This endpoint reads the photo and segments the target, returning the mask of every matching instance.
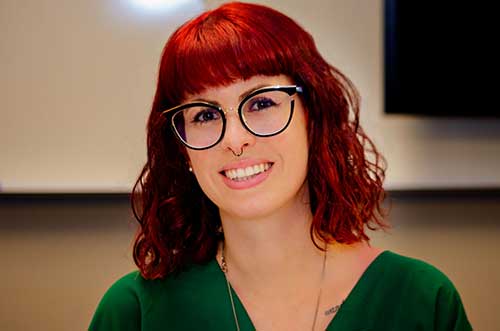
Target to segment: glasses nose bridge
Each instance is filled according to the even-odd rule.
[[[237,113],[239,108],[239,106],[235,106],[237,107],[221,107],[222,110],[225,116],[226,116],[231,113]]]
[[[232,106],[231,108],[224,109],[224,114],[233,113],[232,116],[226,116],[226,123],[222,133],[221,142],[222,148],[232,151],[238,151],[243,150],[244,146],[250,146],[255,144],[256,137],[247,128],[242,121],[238,113],[237,108],[235,110]]]
[[[223,135],[225,135],[228,130],[229,123],[228,120],[232,116],[234,121],[235,120],[237,124],[243,128],[244,130],[248,131],[245,126],[244,123],[243,124],[239,115],[239,111],[240,103],[238,106],[234,107],[235,106],[229,107],[225,107],[219,106],[222,111],[224,115],[226,123]],[[233,115],[229,116],[227,116],[231,114]]]
[[[239,109],[240,105],[239,105],[235,107],[234,106],[230,107],[224,107],[220,106],[220,107],[226,118],[226,123],[224,131],[226,131],[223,133],[225,136],[229,128],[229,126],[232,126],[236,124],[239,128],[240,129],[244,129],[242,130],[248,131],[245,126],[244,123],[243,124],[239,115]],[[229,120],[228,122],[229,117],[233,117],[234,118],[230,121],[234,123],[233,124],[229,124]],[[227,116],[231,114],[233,115],[229,116]]]

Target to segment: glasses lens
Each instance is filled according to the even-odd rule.
[[[245,102],[242,106],[242,115],[246,125],[253,133],[264,136],[272,135],[282,130],[288,124],[291,114],[292,97],[288,93],[281,91],[267,91],[255,95]]]
[[[223,114],[216,108],[203,105],[204,106],[191,106],[183,109],[175,113],[172,118],[172,123],[177,134],[184,143],[194,148],[206,148],[216,143],[222,135],[223,127]]]

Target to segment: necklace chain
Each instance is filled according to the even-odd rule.
[[[231,290],[231,286],[227,277],[228,270],[227,263],[225,258],[224,249],[224,243],[223,241],[221,251],[221,268],[224,274],[226,282],[231,305],[236,327],[236,331],[240,331],[240,328],[237,315]],[[321,277],[319,291],[315,308],[315,311],[312,326],[312,331],[314,331],[317,319],[323,283],[325,271],[326,263],[327,249],[325,248],[323,260]]]

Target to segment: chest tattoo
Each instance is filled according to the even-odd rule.
[[[343,302],[341,304],[337,305],[336,305],[325,311],[325,316],[326,316],[336,313],[340,308]]]

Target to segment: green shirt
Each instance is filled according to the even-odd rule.
[[[434,267],[424,262],[396,254],[390,251],[384,251],[368,267],[340,308],[327,328],[326,331],[383,330],[411,331],[415,330],[464,331],[472,329],[465,312],[459,295],[451,281],[441,272]],[[196,265],[176,277],[170,276],[160,280],[144,280],[137,271],[125,276],[112,285],[102,298],[89,327],[89,331],[230,331],[236,330],[235,324],[224,275],[215,259],[205,265]],[[250,319],[235,292],[232,293],[241,331],[255,331]]]

